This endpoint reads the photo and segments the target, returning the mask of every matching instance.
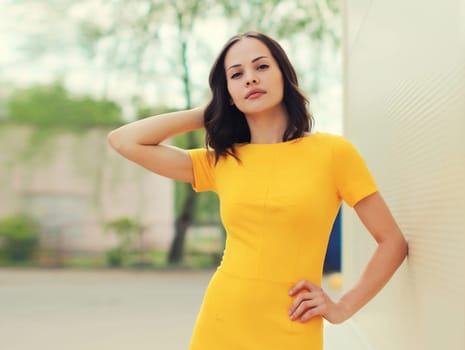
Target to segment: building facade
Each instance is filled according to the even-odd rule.
[[[146,248],[167,248],[170,244],[173,236],[174,208],[174,194],[172,181],[156,175],[128,161],[116,153],[108,144],[106,139],[107,129],[92,129],[80,132],[47,132],[29,127],[2,123],[0,127],[0,138],[2,146],[0,153],[0,217],[22,212],[32,215],[40,222],[42,243],[65,251],[88,252],[100,252],[116,245],[116,237],[104,231],[105,224],[116,219],[129,218],[143,227],[143,243]]]

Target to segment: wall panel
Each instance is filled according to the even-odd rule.
[[[345,2],[344,75],[344,133],[359,149],[364,156],[378,183],[382,193],[409,241],[410,251],[408,259],[385,289],[351,321],[373,349],[464,350],[465,346],[465,89],[465,1],[449,0],[438,2],[413,0],[373,1],[349,0]],[[346,208],[344,212],[343,237],[343,269],[346,288],[355,282],[375,248],[375,244],[352,211]]]

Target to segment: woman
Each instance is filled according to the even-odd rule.
[[[277,42],[261,33],[249,32],[229,39],[210,71],[211,100],[207,106],[148,118],[126,125],[109,133],[109,142],[123,156],[162,176],[191,183],[195,191],[215,191],[219,196],[222,221],[227,231],[227,240],[222,262],[213,276],[207,289],[191,340],[190,350],[281,350],[289,346],[305,349],[322,349],[323,318],[333,323],[340,323],[349,318],[371,299],[388,281],[407,254],[407,243],[378,191],[375,183],[362,158],[352,144],[342,137],[323,133],[312,133],[312,118],[307,110],[307,101],[299,89],[296,74],[284,51]],[[332,301],[321,287],[322,271],[330,230],[342,200],[354,208],[363,223],[379,245],[357,284],[337,301]],[[175,134],[206,127],[207,149],[184,150],[160,143]]]

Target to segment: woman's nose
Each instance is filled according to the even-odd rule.
[[[247,80],[246,84],[248,85],[252,84],[256,84],[257,83],[256,79],[251,79],[253,80]]]
[[[251,84],[255,84],[259,81],[258,80],[256,76],[253,72],[250,72],[246,73],[246,85],[249,86]]]

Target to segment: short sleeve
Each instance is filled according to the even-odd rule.
[[[192,149],[187,151],[191,159],[193,168],[194,178],[194,182],[192,183],[192,187],[196,192],[211,191],[216,191],[216,187],[214,173],[214,153],[204,148],[200,148],[196,149]]]
[[[378,190],[374,179],[367,166],[365,161],[353,144],[343,137],[338,136],[333,146],[333,151],[332,168],[335,183],[339,197],[352,207],[362,199],[374,193]]]

